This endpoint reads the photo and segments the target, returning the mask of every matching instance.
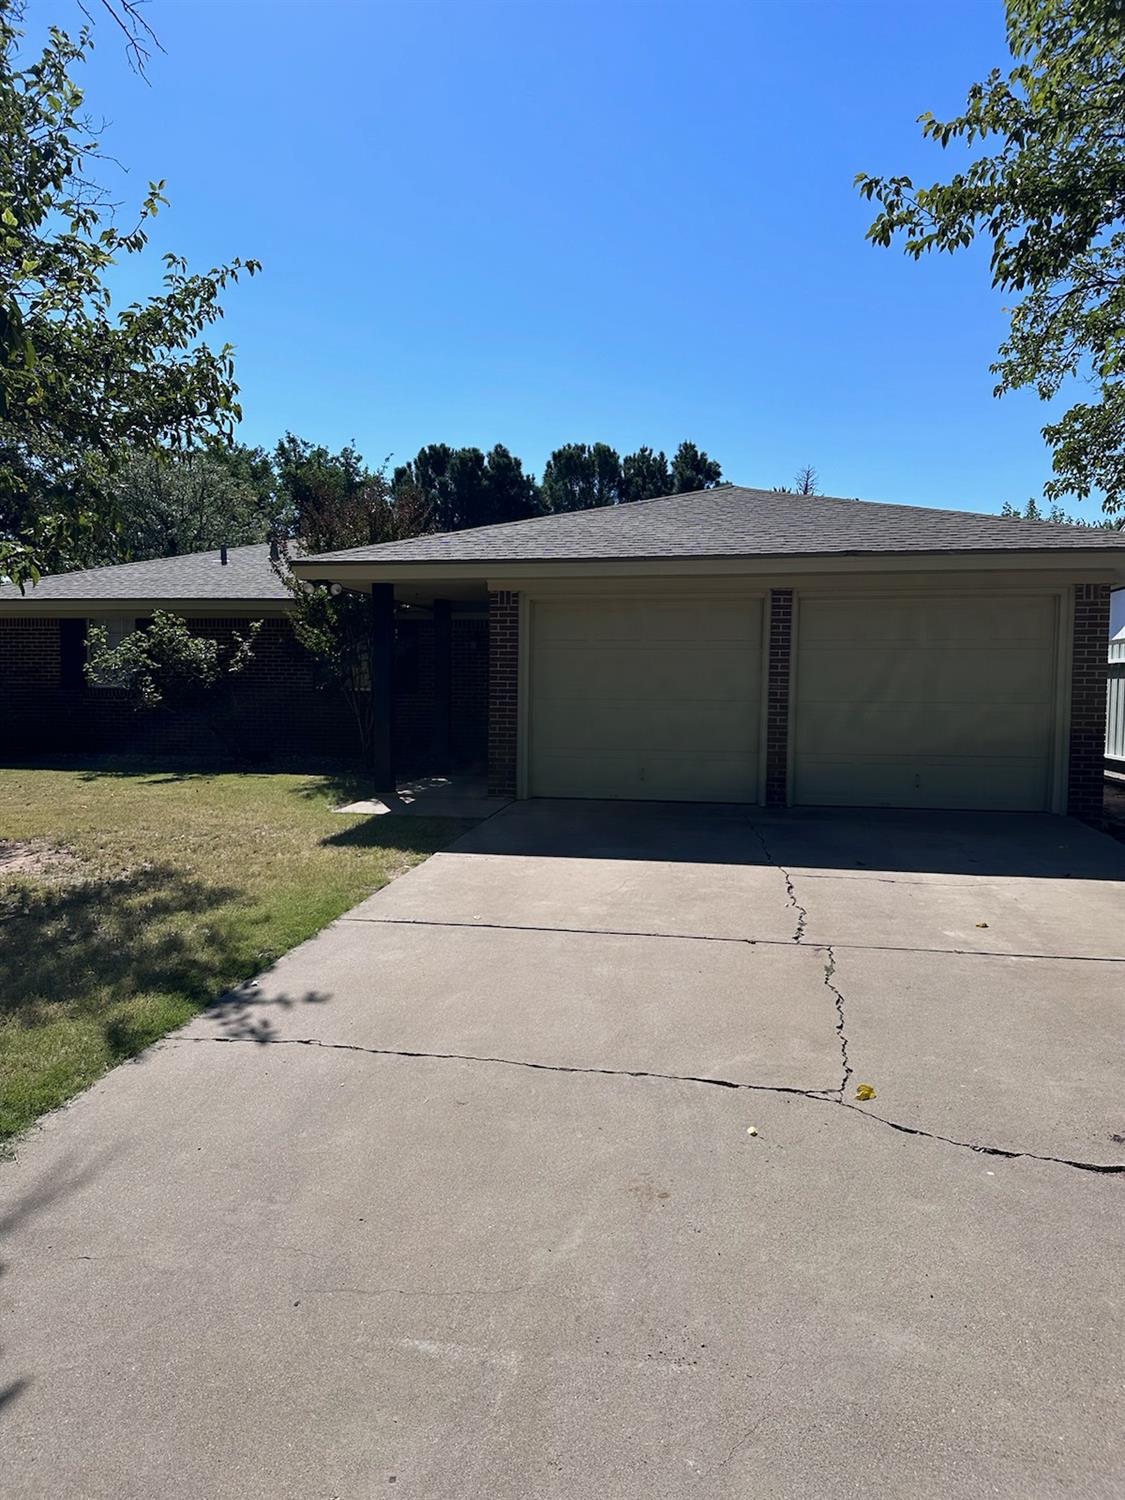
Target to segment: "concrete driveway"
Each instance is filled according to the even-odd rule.
[[[376,896],[135,1064],[119,1068],[0,1163],[0,1469],[5,1497],[364,1500],[370,1497],[656,1500],[660,1497],[1119,1497],[1125,1489],[1125,1090],[1125,847],[1061,819],[883,814],[772,816],[739,809],[548,803],[512,807]]]

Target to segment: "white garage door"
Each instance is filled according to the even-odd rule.
[[[529,791],[534,796],[739,801],[757,801],[761,675],[761,600],[744,598],[600,599],[586,597],[532,602],[530,620]]]
[[[1055,710],[1056,602],[1053,598],[900,598],[829,601],[802,597],[799,606],[795,696],[794,801],[805,804],[1021,810],[1042,810],[1049,804]]]

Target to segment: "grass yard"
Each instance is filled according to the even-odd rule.
[[[257,972],[370,893],[456,838],[469,824],[450,819],[346,817],[330,810],[359,791],[336,778],[309,775],[209,773],[94,763],[79,769],[0,769],[0,1140],[7,1139],[190,1016],[225,990]]]

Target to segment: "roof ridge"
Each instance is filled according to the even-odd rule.
[[[874,500],[868,498],[820,495],[802,495],[795,492],[754,490],[754,494],[786,496],[790,499],[825,501],[849,506],[858,505],[872,506],[913,515],[945,516],[960,519],[990,520],[1023,527],[1050,528],[1050,535],[1060,532],[1083,533],[1108,529],[1092,524],[1053,521],[1046,518],[1028,518],[1006,515],[1001,512],[966,510],[954,507],[924,506],[892,501]]]

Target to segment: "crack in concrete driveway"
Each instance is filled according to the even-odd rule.
[[[499,1066],[547,1073],[596,1076],[703,1085],[725,1090],[753,1092],[797,1097],[844,1108],[898,1132],[982,1154],[1010,1160],[1026,1159],[1049,1163],[1096,1174],[1125,1175],[1125,1164],[1102,1164],[995,1146],[980,1142],[960,1140],[903,1124],[865,1110],[842,1098],[843,1087],[823,1090],[795,1086],[771,1085],[699,1075],[659,1073],[647,1070],[555,1064],[526,1059],[379,1047],[327,1041],[319,1038],[231,1037],[180,1037],[173,1037],[158,1045],[245,1045],[256,1047],[294,1046],[368,1055],[383,1058],[419,1059]]]

